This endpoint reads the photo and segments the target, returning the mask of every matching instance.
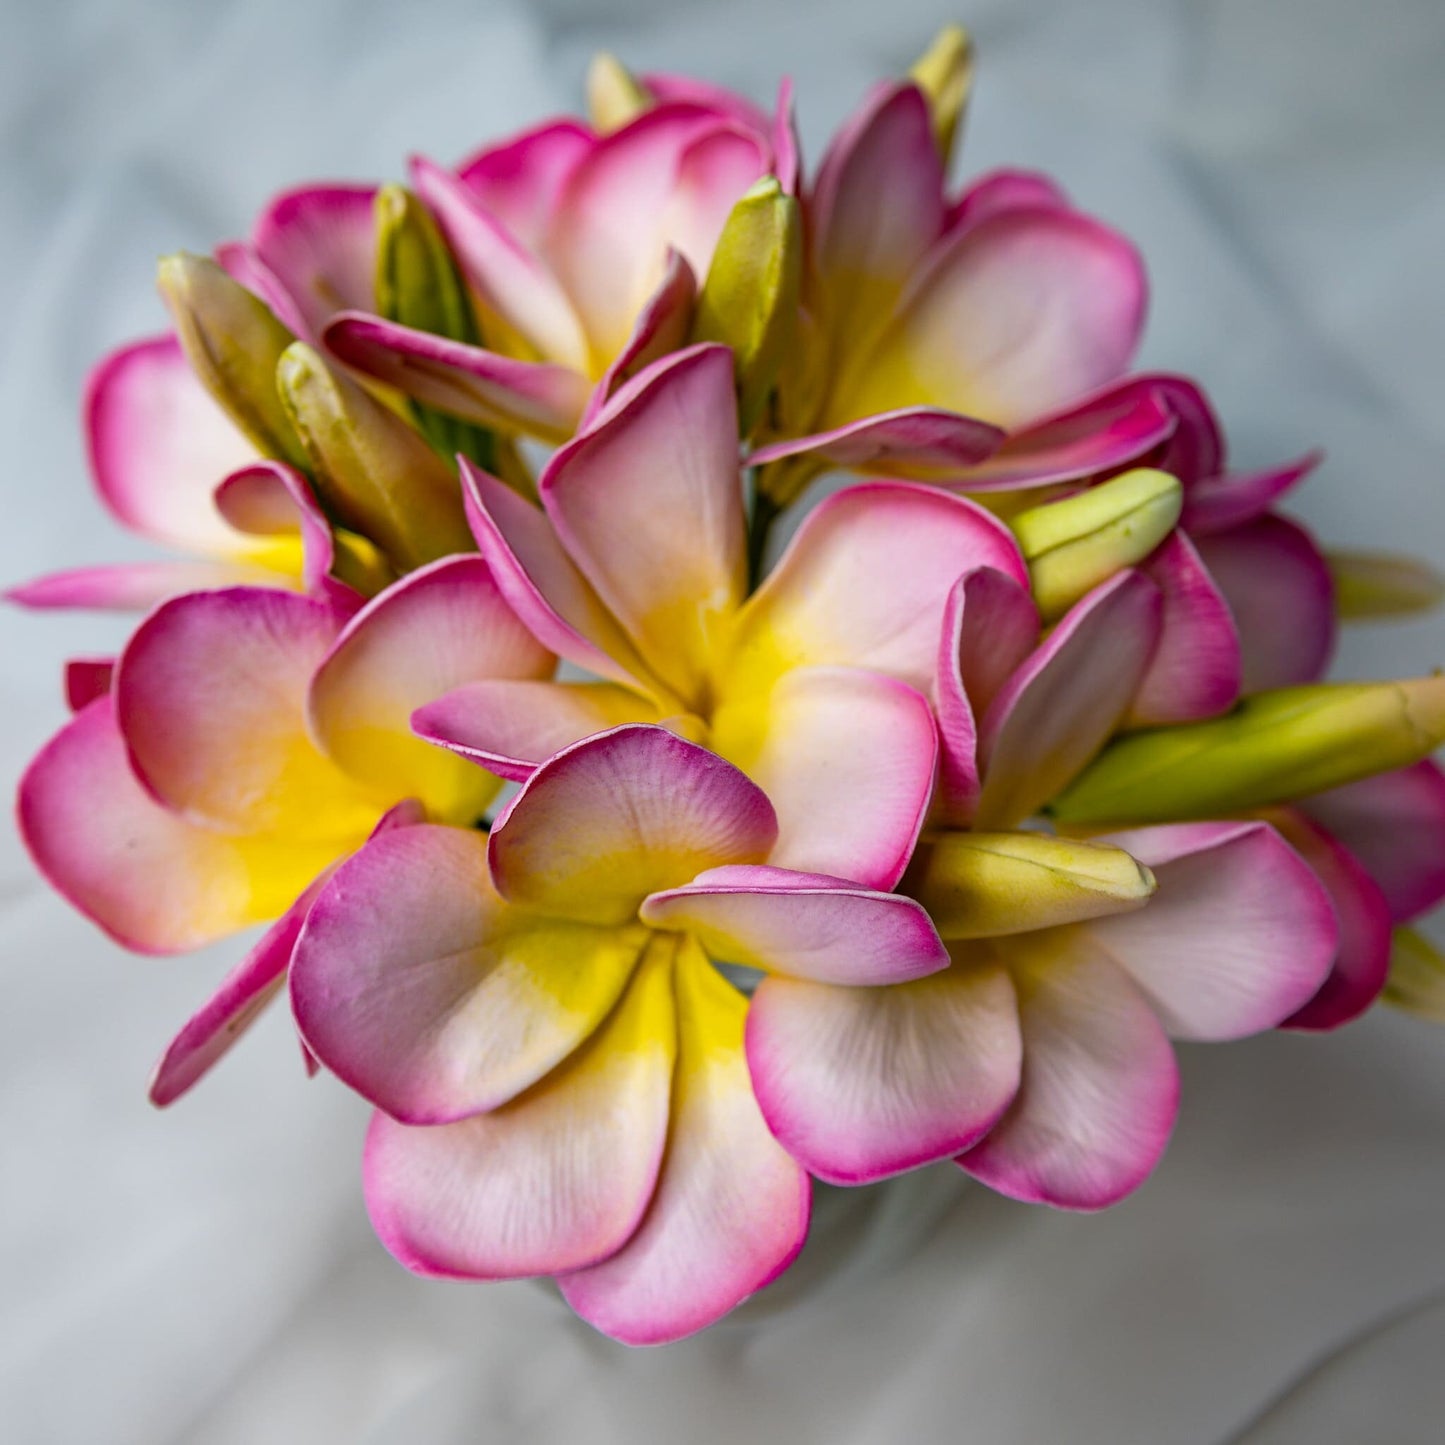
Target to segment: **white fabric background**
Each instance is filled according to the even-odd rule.
[[[1184,1107],[1173,1151],[1141,1194],[1102,1218],[1067,1217],[1005,1202],[939,1171],[912,1182],[907,1197],[942,1218],[921,1251],[901,1250],[887,1215],[867,1227],[871,1259],[795,1310],[662,1350],[633,1353],[590,1334],[536,1286],[467,1287],[412,1280],[370,1238],[356,1179],[363,1110],[330,1080],[305,1083],[284,1018],[277,1014],[196,1094],[161,1116],[142,1097],[149,1060],[239,949],[168,962],[127,958],[46,892],[9,834],[0,843],[5,958],[0,1010],[0,1438],[25,1445],[550,1442],[963,1441],[970,1445],[1422,1445],[1445,1438],[1445,1032],[1383,1013],[1332,1038],[1277,1037],[1184,1055]],[[694,69],[768,97],[783,68],[798,77],[810,155],[870,79],[903,65],[948,13],[923,0],[445,0],[240,0],[224,5],[158,0],[0,0],[0,431],[6,450],[0,580],[76,562],[144,555],[89,500],[75,415],[83,370],[106,347],[160,323],[149,279],[156,255],[238,234],[269,191],[307,178],[394,175],[412,148],[450,161],[480,140],[575,101],[586,54],[603,43],[640,65]],[[1147,360],[1200,374],[1223,407],[1242,462],[1272,460],[1321,442],[1331,460],[1298,505],[1327,539],[1445,551],[1441,491],[1445,89],[1445,13],[1436,0],[971,0],[984,65],[963,168],[1014,162],[1057,170],[1079,199],[1141,240],[1156,284]],[[120,626],[102,618],[3,615],[5,785],[61,717],[60,657],[113,646]],[[1445,627],[1431,621],[1352,632],[1340,663],[1349,676],[1423,670],[1445,658]]]

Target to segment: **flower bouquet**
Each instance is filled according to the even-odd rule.
[[[121,654],[66,664],[70,719],[20,783],[19,824],[38,868],[67,899],[128,949],[172,954],[260,924],[259,941],[166,1047],[150,1086],[158,1106],[187,1093],[276,995],[288,996],[309,1070],[325,1068],[376,1106],[365,1149],[365,1201],[385,1247],[417,1273],[480,1280],[550,1275],[581,1317],[627,1343],[668,1342],[710,1325],[788,1268],[806,1237],[813,1179],[859,1187],[944,1160],[1013,1199],[1093,1211],[1136,1190],[1160,1160],[1177,1112],[1176,1040],[1227,1041],[1274,1028],[1332,1030],[1384,998],[1445,1015],[1445,961],[1409,924],[1445,896],[1445,678],[1325,684],[1338,619],[1427,607],[1441,588],[1422,563],[1322,550],[1278,505],[1319,459],[1237,471],[1200,385],[1180,375],[1131,372],[1147,294],[1136,250],[1041,174],[995,171],[954,192],[945,178],[971,86],[970,45],[949,27],[903,79],[876,87],[810,170],[801,161],[786,82],[772,111],[702,81],[593,63],[589,120],[551,119],[448,168],[416,159],[407,185],[312,185],[278,196],[244,240],[160,264],[173,329],[108,356],[91,375],[84,411],[96,489],[118,520],[185,558],[48,575],[9,593],[24,606],[128,609],[144,614]]]

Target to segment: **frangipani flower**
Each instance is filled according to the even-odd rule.
[[[257,923],[278,920],[176,1041],[158,1070],[152,1097],[165,1103],[191,1084],[278,985],[320,879],[376,829],[416,815],[467,824],[480,818],[500,780],[411,736],[406,722],[413,707],[466,681],[484,677],[541,678],[554,662],[507,607],[479,556],[452,558],[412,574],[359,612],[276,589],[238,588],[188,595],[160,605],[137,629],[102,691],[39,753],[20,784],[19,815],[23,836],[41,872],[67,899],[123,945],[143,953],[183,952]]]
[[[413,165],[413,185],[435,216],[478,303],[484,347],[455,342],[362,315],[342,314],[326,329],[327,344],[350,363],[430,405],[500,430],[564,442],[621,381],[652,360],[708,332],[698,293],[731,278],[711,276],[714,253],[740,202],[751,199],[735,223],[752,238],[756,210],[784,220],[762,249],[778,257],[779,274],[762,279],[765,308],[783,314],[796,304],[796,276],[788,277],[799,224],[791,192],[796,164],[786,97],[772,126],[741,102],[717,103],[713,91],[690,82],[669,88],[664,77],[657,77],[659,103],[602,136],[574,120],[554,120],[475,155],[454,174],[420,158]],[[729,273],[758,259],[751,241],[742,257],[725,256]]]
[[[903,869],[928,805],[937,744],[927,700],[948,591],[962,570],[986,564],[1025,584],[1027,572],[1008,530],[974,505],[933,488],[880,482],[839,493],[813,511],[766,582],[745,601],[745,529],[730,356],[722,347],[703,346],[663,359],[622,389],[591,428],[557,453],[539,479],[540,510],[477,471],[465,468],[478,543],[512,606],[549,648],[607,681],[472,685],[418,712],[417,731],[520,781],[552,752],[588,734],[627,721],[665,724],[727,757],[768,792],[782,825],[774,862],[890,888]]]
[[[1169,1038],[1232,1039],[1277,1026],[1313,998],[1336,960],[1342,934],[1328,892],[1307,863],[1265,823],[1225,821],[1147,828],[1080,841],[1021,830],[1084,768],[1149,690],[1191,671],[1182,655],[1160,673],[1161,594],[1144,573],[1126,570],[1089,593],[1039,644],[1039,616],[1027,593],[1012,580],[985,568],[960,579],[950,599],[935,687],[943,748],[937,816],[901,886],[926,905],[952,956],[950,968],[914,984],[846,991],[808,980],[766,979],[757,990],[746,1030],[749,1060],[760,1105],[774,1133],[813,1173],[838,1182],[861,1183],[948,1156],[1004,1194],[1075,1208],[1102,1208],[1142,1184],[1163,1151],[1177,1108],[1178,1080]]]
[[[624,726],[567,748],[534,773],[490,833],[420,825],[377,837],[341,868],[314,904],[292,968],[292,996],[304,1038],[322,1061],[379,1107],[365,1149],[367,1203],[381,1238],[405,1265],[429,1275],[493,1278],[553,1273],[572,1308],[607,1334],[635,1344],[675,1339],[709,1324],[788,1266],[807,1232],[808,1176],[769,1133],[753,1097],[742,1047],[746,999],[709,963],[709,957],[837,986],[870,986],[923,976],[947,961],[924,911],[910,900],[769,863],[779,827],[765,793],[722,759],[659,728]]]

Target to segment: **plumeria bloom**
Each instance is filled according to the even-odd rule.
[[[1032,830],[1032,822],[1099,752],[1148,690],[1187,677],[1188,669],[1157,671],[1164,600],[1143,572],[1123,570],[1084,598],[1039,643],[1040,617],[1025,589],[996,571],[981,568],[960,579],[950,598],[935,684],[943,747],[937,812],[902,886],[926,905],[952,956],[948,970],[900,987],[846,991],[813,981],[767,978],[757,990],[747,1028],[748,1054],[760,1105],[776,1135],[814,1174],[840,1182],[863,1182],[946,1157],[1013,1197],[1076,1208],[1101,1208],[1139,1186],[1162,1153],[1175,1116],[1179,1083],[1170,1038],[1223,1040],[1271,1029],[1309,1003],[1332,971],[1354,965],[1329,891],[1305,860],[1263,821],[1233,820],[1142,828],[1078,841]]]
[[[699,322],[698,291],[706,287],[718,241],[735,207],[761,179],[773,176],[773,192],[783,201],[795,184],[796,158],[786,88],[775,121],[736,97],[675,77],[645,77],[654,104],[606,135],[572,119],[553,120],[472,156],[454,174],[420,158],[413,164],[412,185],[434,214],[478,303],[484,346],[468,345],[362,315],[343,313],[328,326],[325,340],[344,359],[423,402],[505,432],[564,442],[627,375],[694,338]]]
[[[603,681],[472,684],[418,712],[417,731],[519,781],[559,747],[622,722],[660,723],[709,746],[741,768],[769,794],[782,826],[774,862],[890,888],[904,866],[927,808],[937,745],[928,700],[944,603],[961,571],[991,565],[1026,586],[1027,571],[1009,530],[974,504],[933,488],[880,482],[839,493],[812,512],[763,586],[745,598],[744,519],[730,355],[724,347],[700,346],[664,359],[623,387],[591,428],[557,453],[539,478],[540,509],[482,474],[467,468],[477,541],[510,603],[549,648]]]
[[[772,864],[779,824],[764,792],[716,755],[656,727],[623,726],[567,748],[536,771],[488,835],[432,825],[396,830],[375,839],[339,869],[313,906],[291,972],[295,1011],[306,1041],[324,1063],[378,1106],[365,1149],[368,1210],[385,1244],[408,1267],[430,1275],[494,1279],[550,1273],[576,1312],[610,1335],[635,1344],[677,1339],[710,1323],[785,1269],[803,1242],[809,1214],[809,1178],[768,1131],[753,1096],[742,1045],[747,1000],[709,961],[719,960],[834,987],[881,987],[938,970],[948,959],[921,907],[908,899]]]
[[[152,1097],[164,1104],[195,1081],[278,986],[315,892],[329,870],[378,828],[425,817],[466,824],[478,821],[501,781],[414,738],[407,727],[411,710],[463,682],[488,677],[535,679],[549,675],[554,660],[519,622],[492,583],[485,563],[476,555],[446,560],[412,574],[360,610],[278,589],[236,588],[192,594],[162,604],[140,625],[113,670],[91,665],[72,681],[79,702],[96,693],[33,761],[20,786],[19,815],[23,836],[39,868],[58,891],[120,943],[143,954],[187,951],[257,923],[273,925],[179,1036],[158,1068]]]

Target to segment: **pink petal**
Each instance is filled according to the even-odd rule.
[[[851,880],[867,888],[892,889],[906,866],[929,808],[935,773],[937,745],[931,710],[922,694],[896,680],[859,669],[804,667],[784,675],[761,708],[752,698],[717,713],[713,721],[713,744],[760,785],[775,807],[780,833],[768,861],[779,866]]]
[[[277,275],[262,260],[251,243],[234,241],[222,243],[214,248],[214,258],[231,277],[261,300],[294,336],[308,336],[309,327],[295,299]]]
[[[1333,963],[1318,991],[1281,1025],[1302,1030],[1332,1030],[1360,1016],[1379,996],[1388,978],[1393,943],[1391,912],[1382,890],[1365,869],[1340,843],[1292,808],[1273,811],[1271,821],[1314,872],[1329,894],[1338,923],[1338,945]]]
[[[1407,768],[1382,774],[1303,800],[1299,806],[1305,814],[1330,832],[1368,871],[1382,889],[1395,923],[1409,922],[1445,899],[1445,773],[1435,761],[1427,760]]]
[[[795,116],[793,83],[790,77],[785,76],[780,83],[770,134],[773,152],[773,172],[785,194],[796,196],[799,190],[802,164]]]
[[[860,352],[881,325],[908,278],[943,229],[944,215],[942,162],[934,140],[928,104],[914,85],[902,83],[877,87],[836,134],[820,164],[809,207],[812,257],[823,297],[823,321],[832,333]]]
[[[276,917],[336,855],[330,846],[305,837],[245,838],[200,828],[156,803],[132,772],[115,718],[113,697],[105,695],[86,706],[37,754],[19,783],[18,817],[21,834],[40,872],[59,893],[123,946],[144,953],[174,953],[190,950],[251,925]]]
[[[822,983],[845,985],[891,984],[925,976],[947,966],[948,956],[924,910],[914,900],[854,887],[839,878],[756,865],[713,868],[698,875],[689,885],[649,895],[639,912],[643,921],[655,927],[692,934],[713,959]]]
[[[1130,973],[1174,1037],[1215,1041],[1244,1037],[1274,1027],[1313,997],[1329,972],[1340,940],[1331,898],[1314,873],[1272,827],[1257,821],[1166,825],[1109,835],[1101,840],[1122,848],[1154,872],[1159,887],[1144,909],[1088,922],[1074,931],[1073,950],[1096,949]]]
[[[765,979],[754,996],[747,1024],[747,1051],[753,1085],[769,1127],[791,1155],[815,1176],[837,1184],[864,1184],[961,1152],[986,1134],[1013,1099],[1020,1076],[1021,1044],[1013,986],[1006,970],[985,961],[960,961],[945,971],[915,982],[878,988],[844,988],[783,978]]]
[[[687,883],[704,869],[728,863],[758,863],[768,856],[778,832],[770,801],[755,784],[722,758],[657,726],[625,725],[583,741],[554,756],[533,774],[491,830],[488,859],[498,891],[511,902],[588,923],[620,925],[632,920],[647,894]]]
[[[343,361],[432,407],[486,426],[509,432],[517,430],[555,442],[571,436],[584,410],[589,389],[584,376],[566,366],[513,359],[490,350],[419,331],[380,318],[348,312],[339,314],[325,329],[326,346]]]
[[[67,660],[64,670],[64,685],[67,704],[73,713],[78,713],[91,702],[108,694],[111,689],[115,666],[115,657],[87,657]]]
[[[214,509],[212,489],[227,474],[257,457],[255,448],[230,422],[192,373],[175,336],[168,334],[137,342],[111,353],[93,370],[87,382],[84,409],[91,471],[103,501],[122,523],[145,536],[186,549],[227,552],[235,549],[238,539]]]
[[[188,817],[241,833],[285,832],[298,827],[313,835],[360,841],[384,807],[379,795],[373,803],[309,742],[305,728],[305,702],[311,675],[338,634],[343,618],[324,603],[292,594],[257,588],[236,588],[225,591],[194,594],[163,604],[142,623],[121,656],[115,683],[116,714],[138,773],[158,799]]]
[[[978,177],[964,189],[950,207],[946,227],[949,233],[1006,210],[1052,206],[1068,209],[1070,204],[1067,194],[1052,178],[1042,173],[1015,169],[998,169]]]
[[[547,265],[506,229],[505,225],[479,202],[465,182],[420,157],[412,161],[412,183],[417,193],[434,215],[465,277],[489,312],[522,336],[541,359],[587,375],[590,364],[586,339],[567,293]]]
[[[751,453],[750,464],[760,465],[794,455],[813,454],[836,467],[858,471],[880,470],[901,478],[928,481],[953,481],[972,487],[972,469],[995,452],[1005,436],[997,427],[954,412],[924,407],[904,407],[864,418],[822,432],[770,444]]]
[[[418,709],[412,716],[412,728],[420,737],[469,759],[501,777],[525,782],[542,762],[554,754],[590,736],[627,723],[662,723],[659,707],[637,693],[614,684],[502,680],[490,680],[465,685]]]
[[[638,78],[657,103],[668,105],[676,103],[715,113],[765,137],[773,125],[768,116],[750,100],[734,91],[688,75],[659,72],[646,72]]]
[[[1241,644],[1230,609],[1187,536],[1176,530],[1150,557],[1141,569],[1158,586],[1163,601],[1158,644],[1131,707],[1128,721],[1136,725],[1154,725],[1192,721],[1217,715],[1234,705],[1240,696],[1242,671]]]
[[[503,483],[461,458],[459,463],[468,520],[480,550],[507,602],[541,643],[573,664],[626,685],[636,685],[649,676],[630,641],[561,545],[546,515]]]
[[[1297,523],[1269,514],[1237,528],[1196,539],[1199,554],[1234,616],[1242,651],[1242,685],[1246,693],[1317,681],[1323,676],[1333,652],[1336,635],[1333,583],[1326,563],[1312,537]]]
[[[810,1199],[809,1178],[768,1131],[754,1097],[742,1048],[746,1002],[715,973],[693,944],[681,942],[676,975],[679,1033],[672,1119],[667,1151],[651,1206],[628,1244],[606,1261],[558,1280],[563,1296],[578,1314],[608,1335],[630,1344],[664,1343],[704,1328],[783,1272],[795,1258],[807,1233]]]
[[[324,185],[299,188],[277,196],[257,220],[251,239],[257,256],[288,291],[311,339],[318,337],[329,317],[339,310],[374,311],[377,256],[374,211],[375,187],[362,185]]]
[[[933,693],[940,743],[938,801],[943,821],[964,828],[972,819],[980,789],[977,761],[977,721],[1012,674],[1034,648],[1040,633],[1040,618],[1028,591],[1011,577],[984,566],[964,575],[955,585],[946,608]]]
[[[668,1133],[670,1085],[676,1048],[670,945],[658,940],[616,1007],[590,1040],[529,1090],[492,1111],[444,1125],[421,1128],[399,1124],[378,1111],[368,1133],[364,1165],[367,1208],[382,1242],[407,1267],[427,1275],[492,1279],[556,1273],[582,1267],[615,1253],[635,1231],[653,1193]]]
[[[1208,397],[1196,382],[1187,377],[1169,373],[1150,373],[1133,378],[1136,384],[1147,385],[1168,407],[1176,417],[1176,427],[1155,466],[1180,478],[1188,494],[1194,485],[1221,472],[1225,463],[1225,442],[1222,429]]]
[[[1010,959],[1018,992],[1024,1068],[1017,1098],[990,1133],[957,1161],[968,1173],[1011,1198],[1083,1210],[1103,1209],[1138,1188],[1153,1170],[1165,1148],[1177,1110],[1179,1081],[1172,1048],[1152,1010],[1125,973],[1105,959],[1059,947],[1057,930],[1010,940]]]
[[[513,910],[494,892],[486,869],[486,838],[477,831],[425,825],[397,829],[375,838],[339,868],[314,905],[293,957],[290,986],[296,1018],[308,1047],[346,1083],[404,1124],[444,1124],[499,1106],[534,1084],[577,1048],[608,1015],[647,944],[645,929],[602,929]]]
[[[542,474],[538,490],[564,548],[635,643],[651,669],[688,702],[703,689],[710,645],[743,597],[746,585],[745,526],[737,437],[737,417],[731,352],[724,346],[707,345],[681,352],[651,367],[601,417],[595,427],[559,451]]]
[[[1008,827],[1028,818],[1058,793],[1098,752],[1124,716],[1153,656],[1160,628],[1161,601],[1158,589],[1141,573],[1126,570],[1093,590],[1074,607],[997,695],[981,722],[979,752],[983,785],[976,813],[976,825],[983,828]]]
[[[572,170],[598,142],[592,130],[569,117],[545,122],[505,142],[482,149],[458,166],[458,177],[486,211],[495,216],[513,237],[536,252],[545,238],[556,199]]]
[[[2,594],[6,601],[35,610],[83,609],[105,611],[147,611],[160,603],[190,593],[237,586],[276,584],[280,579],[263,568],[236,563],[164,562],[117,564],[77,568],[49,574],[9,589]]]
[[[1138,254],[1122,236],[1080,213],[1051,208],[1004,210],[945,240],[910,287],[897,316],[835,406],[841,420],[911,405],[942,407],[1010,428],[1023,426],[1118,378],[1134,354],[1143,323],[1147,287]]]
[[[1187,490],[1181,524],[1197,537],[1229,530],[1262,517],[1272,505],[1308,477],[1323,459],[1323,453],[1315,451],[1291,463],[1250,473],[1233,474],[1225,473],[1204,477]]]
[[[774,570],[747,603],[739,619],[734,668],[740,677],[775,675],[780,667],[821,664],[862,667],[890,674],[925,692],[931,687],[936,666],[939,632],[949,595],[959,575],[988,565],[1027,586],[1027,569],[1009,530],[975,504],[932,488],[901,483],[874,482],[852,486],[827,498],[809,513]]]
[[[412,711],[468,682],[491,678],[538,679],[551,674],[555,659],[532,636],[505,601],[484,559],[474,555],[445,558],[411,573],[370,602],[339,634],[310,679],[307,703],[313,736],[331,759],[370,788],[394,796],[421,798],[434,820],[464,824],[477,820],[497,790],[497,780],[474,766],[413,736],[410,723]]]

